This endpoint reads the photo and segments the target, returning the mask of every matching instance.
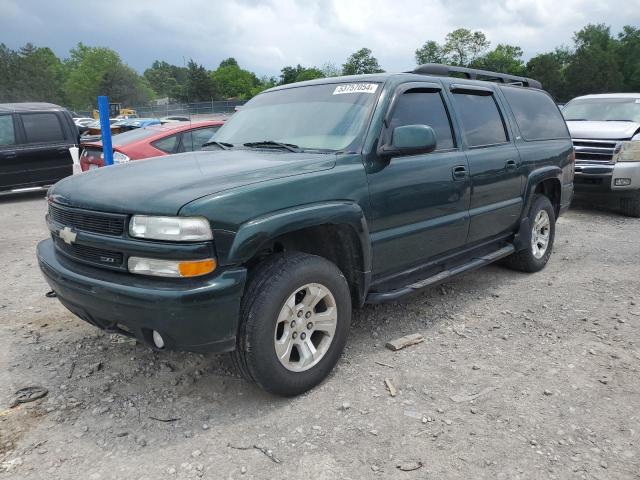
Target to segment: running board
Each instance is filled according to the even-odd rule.
[[[427,287],[439,284],[455,276],[487,265],[512,254],[516,251],[514,245],[510,244],[492,253],[479,257],[474,258],[467,263],[441,272],[435,275],[398,289],[386,292],[372,292],[367,295],[366,303],[381,303],[393,301]]]

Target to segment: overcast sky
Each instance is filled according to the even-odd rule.
[[[588,23],[607,23],[616,34],[624,24],[640,26],[640,0],[314,0],[0,0],[0,42],[14,49],[28,42],[52,48],[59,56],[66,57],[70,48],[79,42],[94,46],[107,46],[117,51],[126,63],[141,72],[158,58],[181,66],[188,57],[214,69],[222,59],[233,55],[243,67],[263,75],[277,75],[284,65],[322,66],[326,61],[341,65],[349,54],[362,47],[370,47],[383,68],[389,71],[402,71],[414,66],[414,50],[428,40],[442,42],[446,33],[460,27],[482,30],[493,44],[506,43],[522,46],[526,59],[561,45],[571,45],[573,32]]]

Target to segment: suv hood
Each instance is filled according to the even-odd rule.
[[[640,123],[615,121],[566,121],[572,138],[583,139],[606,140],[626,140],[631,138],[640,128]]]
[[[335,154],[301,153],[258,150],[230,150],[226,151],[199,151],[135,161],[120,165],[101,168],[64,179],[53,186],[48,194],[52,200],[69,206],[107,212],[167,215],[176,215],[183,205],[201,197],[249,184],[329,169],[335,165]]]

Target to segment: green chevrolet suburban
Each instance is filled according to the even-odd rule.
[[[428,64],[407,73],[328,78],[273,88],[253,98],[216,133],[205,151],[184,153],[91,171],[60,181],[49,190],[47,224],[52,235],[36,247],[40,268],[61,303],[80,318],[104,330],[129,335],[154,348],[209,352],[230,352],[241,375],[278,395],[296,395],[313,387],[330,373],[345,346],[353,307],[396,300],[465,272],[498,260],[525,273],[542,270],[552,253],[556,218],[569,206],[573,190],[574,150],[564,120],[552,99],[535,80],[476,70]]]

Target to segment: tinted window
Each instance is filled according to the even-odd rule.
[[[449,119],[440,94],[436,92],[409,91],[403,94],[398,98],[394,112],[390,124],[391,129],[399,126],[420,124],[431,126],[436,133],[436,149],[450,149],[454,147],[454,143]]]
[[[154,128],[154,126],[149,126],[151,127],[136,128],[132,130],[126,131],[113,136],[112,143],[115,146],[124,146],[129,144],[135,142],[142,140],[148,137],[154,136],[163,131],[158,128]]]
[[[492,95],[480,95],[457,93],[454,96],[454,102],[458,117],[460,119],[467,142],[470,147],[498,144],[508,141],[502,118]]]
[[[31,113],[27,114],[21,114],[21,116],[25,130],[27,143],[34,143],[57,142],[64,140],[64,135],[61,124],[56,114],[52,113]]]
[[[152,143],[154,147],[166,153],[170,154],[175,152],[176,150],[178,135],[172,135],[156,141]]]
[[[220,127],[210,127],[198,129],[183,133],[182,142],[184,151],[196,151],[201,149],[204,143],[208,142],[219,128]]]
[[[507,87],[502,90],[512,110],[522,136],[526,140],[536,140],[562,138],[567,138],[568,134],[564,120],[558,109],[552,99],[542,91],[519,88]]]
[[[0,115],[0,146],[15,145],[15,135],[12,115]]]
[[[162,132],[162,130],[156,126],[149,126],[151,127],[135,128],[118,134],[114,136],[112,141],[113,145],[124,146],[134,142],[137,142],[151,136],[156,135]]]

